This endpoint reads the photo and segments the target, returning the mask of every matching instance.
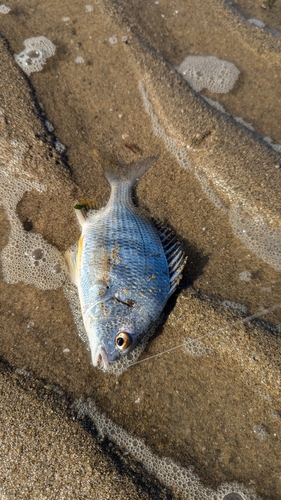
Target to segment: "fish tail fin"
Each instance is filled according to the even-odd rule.
[[[123,183],[129,184],[129,186],[133,186],[152,166],[158,158],[158,156],[152,156],[140,161],[128,164],[123,163],[114,158],[108,163],[104,169],[104,174],[108,181],[111,185]]]

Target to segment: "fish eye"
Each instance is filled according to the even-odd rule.
[[[123,331],[119,332],[118,333],[115,338],[115,343],[119,351],[122,351],[128,348],[132,343],[132,339],[130,335],[126,332],[121,332]]]

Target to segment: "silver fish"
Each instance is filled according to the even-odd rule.
[[[77,254],[72,257],[74,280],[78,288],[83,320],[89,341],[93,365],[99,367],[105,371],[116,361],[130,352],[157,321],[168,299],[175,290],[181,278],[181,273],[186,260],[181,245],[170,229],[161,224],[153,222],[139,214],[132,201],[132,188],[139,178],[154,164],[156,157],[151,157],[136,164],[127,165],[117,164],[105,173],[111,187],[111,195],[106,207],[96,211],[91,210],[85,214],[80,210],[75,210],[82,229],[82,233],[79,241]]]

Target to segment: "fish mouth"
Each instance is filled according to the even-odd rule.
[[[92,352],[92,360],[93,366],[100,368],[104,370],[108,370],[109,366],[109,359],[107,351],[105,347],[101,344],[100,343],[95,351],[96,352]]]

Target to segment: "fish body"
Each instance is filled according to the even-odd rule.
[[[158,319],[169,297],[178,284],[185,260],[183,252],[179,243],[165,226],[154,224],[139,214],[132,201],[132,187],[138,178],[146,172],[154,162],[156,158],[150,158],[140,163],[128,166],[118,165],[106,175],[111,185],[111,194],[107,206],[97,211],[89,211],[85,218],[79,210],[77,214],[82,230],[75,262],[75,279],[78,289],[83,319],[90,345],[93,365],[107,370],[109,366],[121,357],[128,354]]]

